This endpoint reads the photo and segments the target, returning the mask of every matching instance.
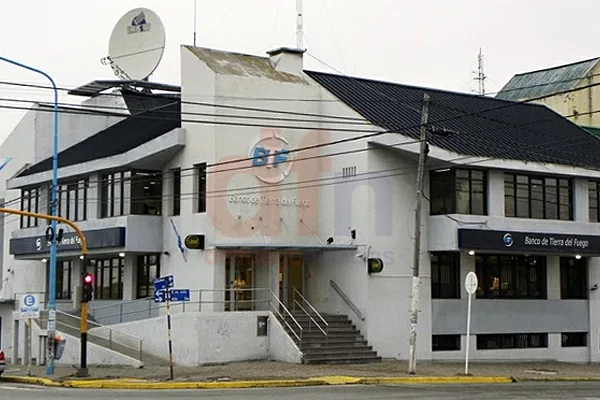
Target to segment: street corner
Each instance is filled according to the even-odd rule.
[[[516,383],[517,381],[514,377],[508,376],[472,376],[459,375],[455,376],[398,376],[376,377],[366,377],[361,379],[359,384],[366,385],[377,385],[388,384],[392,385],[411,384],[423,384],[427,385],[442,384],[501,384]]]
[[[0,377],[0,382],[6,382],[22,384],[43,386],[54,387],[59,387],[63,385],[59,382],[55,381],[51,379],[38,377],[28,376],[14,376],[9,375]]]

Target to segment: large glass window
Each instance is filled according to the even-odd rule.
[[[72,287],[73,265],[73,260],[58,260],[56,266],[56,278],[55,282],[56,298],[58,300],[70,300],[72,297]],[[48,261],[46,271],[47,277],[46,281],[47,285],[47,291],[49,292],[50,263]]]
[[[572,220],[572,185],[570,180],[565,178],[542,177],[505,173],[505,178],[504,182],[505,190],[505,216],[510,217],[540,219]]]
[[[576,259],[573,257],[561,257],[560,262],[560,277],[561,299],[588,299],[587,280],[587,272],[588,274],[587,262],[586,258]]]
[[[483,255],[476,258],[476,272],[479,279],[479,286],[477,292],[477,298],[499,299],[546,299],[547,295],[546,268],[546,257],[531,257],[508,255]]]
[[[28,188],[21,190],[21,210],[24,211],[38,213],[40,212],[40,188]],[[39,224],[39,219],[29,216],[20,216],[20,229],[24,228],[37,227]]]
[[[95,272],[95,279],[94,298],[97,300],[122,300],[123,296],[123,279],[124,259],[120,257],[115,257],[117,258],[91,260],[91,264],[94,268]]]
[[[589,218],[590,222],[600,222],[599,202],[600,196],[600,181],[588,181],[589,203]]]
[[[128,214],[139,215],[162,215],[162,173],[154,171],[125,171],[106,174],[101,177],[101,218],[119,216]]]
[[[432,298],[452,298],[456,299],[460,298],[460,253],[431,253],[431,282]]]
[[[486,177],[486,173],[480,170],[462,169],[447,169],[445,170],[434,171],[430,173],[430,215],[449,214],[487,215]]]
[[[60,184],[58,188],[58,215],[73,221],[81,221],[87,219],[87,206],[89,182],[87,178],[81,180]],[[49,214],[51,214],[51,205],[49,202]],[[49,193],[51,193],[51,187],[49,187]]]
[[[156,254],[150,255],[139,255],[137,258],[137,284],[136,295],[138,299],[143,298],[152,297],[154,292],[154,280],[160,277],[160,255]]]
[[[172,191],[173,195],[172,210],[172,215],[180,215],[181,205],[181,169],[180,168],[172,170],[171,176],[172,178]]]
[[[202,163],[195,166],[195,170],[197,178],[197,196],[198,194],[197,203],[197,212],[202,213],[206,212],[206,193],[207,167],[206,163]]]

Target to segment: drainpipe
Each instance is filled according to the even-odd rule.
[[[589,110],[588,108],[589,116],[589,126],[593,126],[593,106],[592,102],[593,98],[592,94],[593,86],[592,88],[593,80],[593,76],[591,71],[588,77],[588,100]]]

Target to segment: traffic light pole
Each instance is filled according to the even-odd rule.
[[[65,218],[46,214],[42,214],[6,208],[0,208],[0,213],[12,214],[16,215],[33,217],[40,219],[49,220],[55,222],[63,223],[74,229],[80,239],[81,245],[81,253],[84,260],[88,252],[87,243],[85,236],[79,227],[71,221]],[[51,326],[51,319],[49,315],[48,328],[48,333],[47,338],[50,357],[46,362],[53,367],[54,359],[54,353],[53,349],[55,336],[55,326]],[[85,316],[86,316],[85,327],[82,318],[82,339],[84,328],[85,328],[86,336],[86,343],[87,341],[87,306]],[[56,243],[55,238],[57,233],[53,223],[52,242]],[[84,355],[82,349],[82,363],[87,360],[87,354]],[[50,312],[55,312],[54,310],[50,310]]]
[[[89,376],[87,364],[87,317],[88,311],[87,302],[81,302],[81,328],[80,353],[81,351],[80,360],[80,367],[77,373],[77,377],[85,377]]]

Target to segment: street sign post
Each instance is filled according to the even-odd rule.
[[[174,289],[174,279],[173,275],[168,275],[159,278],[154,281],[154,303],[166,303],[167,315],[167,324],[168,344],[169,356],[170,378],[172,381],[174,378],[172,341],[171,309],[170,305],[171,301],[180,302],[190,301],[190,289]]]
[[[471,315],[472,299],[473,295],[476,291],[478,286],[478,279],[476,274],[472,271],[467,274],[465,281],[465,289],[468,294],[468,301],[467,320],[466,343],[465,369],[465,375],[468,375],[469,347],[470,349],[470,333]]]
[[[26,294],[21,297],[20,308],[21,318],[25,321],[26,328],[25,337],[26,335],[25,351],[28,369],[28,376],[31,376],[32,348],[32,337],[31,333],[32,329],[32,319],[38,319],[40,312],[38,298],[33,294]]]

